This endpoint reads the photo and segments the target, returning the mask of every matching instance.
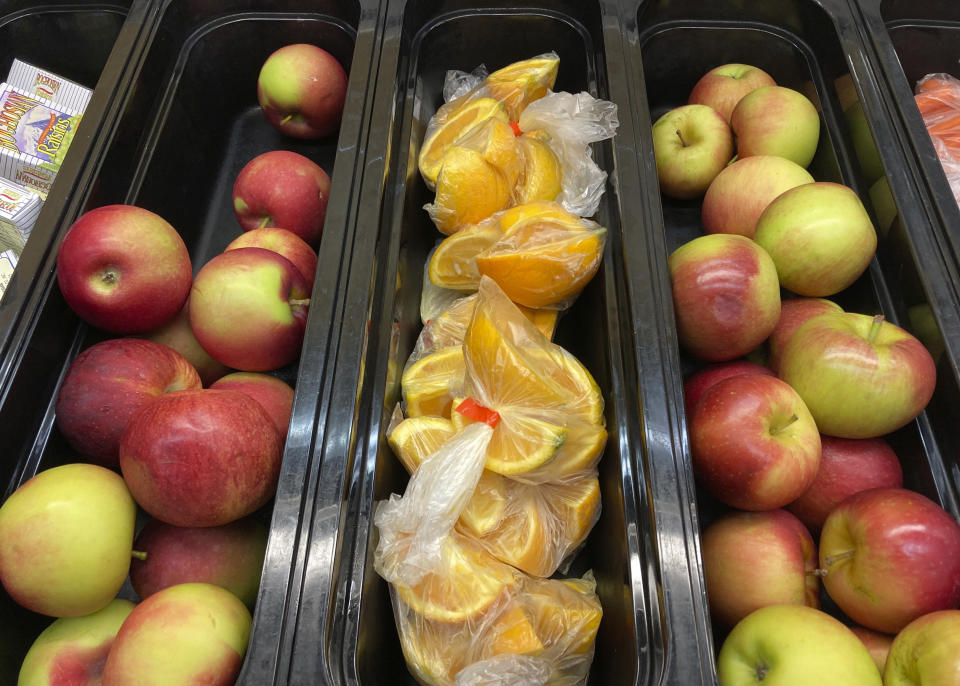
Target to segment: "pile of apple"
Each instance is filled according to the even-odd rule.
[[[669,259],[679,343],[693,356],[713,363],[688,376],[684,386],[691,453],[698,486],[732,509],[702,531],[703,568],[712,617],[718,629],[731,629],[717,657],[721,686],[751,685],[767,679],[778,683],[881,684],[950,683],[960,683],[960,525],[935,502],[904,488],[900,461],[883,437],[913,421],[931,399],[936,383],[935,364],[926,348],[911,334],[877,316],[846,312],[827,298],[849,287],[864,271],[876,250],[876,233],[857,195],[844,185],[815,182],[806,170],[817,148],[820,124],[815,107],[801,93],[777,86],[768,74],[748,65],[723,65],[706,74],[691,92],[689,105],[668,112],[655,123],[653,134],[662,193],[687,200],[704,194],[701,216],[706,234],[678,248]],[[821,581],[832,602],[856,625],[851,628],[819,609]],[[740,358],[762,359],[765,342],[766,366]],[[800,296],[781,300],[781,288]]]
[[[240,172],[233,189],[234,209],[244,233],[193,275],[189,252],[179,233],[160,216],[136,206],[112,205],[88,211],[71,226],[58,249],[56,278],[65,301],[83,321],[117,336],[87,347],[69,366],[56,399],[56,425],[69,445],[83,460],[48,469],[27,480],[0,508],[0,581],[12,599],[29,610],[57,618],[37,639],[21,664],[20,686],[93,683],[109,686],[233,683],[244,660],[266,547],[267,528],[254,516],[275,494],[294,397],[294,389],[271,373],[297,360],[302,345],[330,182],[324,170],[303,156],[278,149],[255,158]],[[318,47],[300,44],[279,49],[262,65],[257,93],[268,123],[293,136],[317,138],[337,131],[345,96],[347,76],[335,58]],[[116,598],[128,575],[141,604]],[[152,518],[134,539],[138,506]]]

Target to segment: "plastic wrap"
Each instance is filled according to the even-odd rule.
[[[440,288],[472,292],[478,288],[480,279],[484,275],[493,279],[515,303],[534,308],[554,307],[560,309],[568,307],[576,296],[597,272],[602,258],[607,229],[591,221],[573,215],[556,203],[538,202],[514,207],[450,235],[437,247],[428,263],[428,273],[432,283]]]
[[[960,81],[952,76],[944,73],[928,74],[916,84],[915,99],[940,160],[956,200],[960,205]]]
[[[520,115],[518,125],[522,131],[544,131],[549,135],[548,144],[558,156],[561,168],[562,190],[556,201],[569,211],[580,216],[592,216],[596,211],[603,193],[607,175],[592,159],[590,144],[613,137],[618,126],[617,107],[614,103],[597,99],[584,92],[575,95],[562,92],[550,94],[530,104]]]

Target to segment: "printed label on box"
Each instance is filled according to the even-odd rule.
[[[84,112],[92,94],[91,90],[48,71],[29,64],[18,59],[14,59],[13,64],[6,80],[7,83],[28,93],[36,95],[56,104],[79,113]]]
[[[0,254],[0,296],[5,292],[17,264],[18,260],[17,255],[13,252],[8,250]]]
[[[22,249],[24,243],[28,240],[34,224],[42,208],[43,201],[40,195],[24,187],[6,179],[0,178],[0,224],[10,225],[16,232],[16,236],[5,242],[2,248],[13,248],[19,253]],[[0,232],[6,234],[6,230]]]

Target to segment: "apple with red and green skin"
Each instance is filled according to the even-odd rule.
[[[760,512],[731,512],[712,522],[703,532],[701,542],[704,575],[712,619],[723,627],[729,628],[760,607],[781,604],[797,604],[819,608],[819,582],[815,572],[817,565],[816,547],[810,534],[798,519],[783,509]]]
[[[314,248],[319,245],[326,213],[330,188],[330,178],[320,166],[302,155],[289,151],[277,150],[261,154],[247,163],[236,178],[232,192],[234,212],[244,231],[269,227],[282,228],[294,233]]]
[[[182,583],[201,582],[217,585],[231,592],[249,607],[253,608],[259,587],[267,540],[267,528],[253,518],[247,517],[227,524],[213,527],[177,527],[154,519],[149,521],[134,542],[135,549],[144,555],[133,560],[130,569],[130,582],[140,598],[144,599],[165,588]]]
[[[729,125],[733,110],[743,96],[759,87],[776,85],[774,79],[766,72],[759,68],[747,64],[731,63],[713,68],[698,80],[690,94],[687,104],[700,104],[709,106],[716,110]]]
[[[764,366],[748,360],[735,360],[728,362],[718,363],[707,366],[689,375],[684,381],[684,396],[686,412],[689,417],[695,406],[704,393],[712,386],[726,378],[748,374],[758,374],[770,376],[774,376],[773,372]]]
[[[652,128],[652,133],[656,164],[661,192],[670,197],[680,199],[691,199],[701,196],[713,180],[727,164],[734,153],[733,140],[730,128],[720,114],[706,105],[686,105],[671,110],[659,118]]]
[[[301,238],[292,232],[285,229],[275,228],[262,228],[248,231],[242,234],[231,242],[224,251],[227,251],[243,247],[258,247],[270,250],[278,253],[285,257],[295,265],[306,283],[308,292],[312,291],[318,260],[316,252]]]
[[[181,310],[174,318],[158,329],[142,335],[148,340],[167,346],[183,356],[197,372],[204,387],[208,386],[230,371],[228,367],[217,361],[206,352],[197,340],[190,325],[188,307],[186,303]]]
[[[748,238],[753,238],[758,219],[769,204],[787,190],[815,181],[806,169],[783,157],[759,155],[737,160],[722,170],[709,186],[704,197],[701,213],[701,218],[705,233],[725,233],[742,235]]]
[[[180,390],[200,389],[201,381],[196,371],[185,358],[165,345],[135,338],[115,338],[98,343],[85,350],[71,363],[60,389],[56,403],[56,419],[58,428],[73,448],[85,458],[108,467],[118,467],[118,449],[121,436],[129,420],[136,410],[163,393]]]
[[[691,354],[709,361],[725,361],[741,357],[760,345],[773,332],[780,315],[780,292],[774,264],[767,254],[751,240],[739,235],[715,234],[699,237],[677,248],[669,259],[674,308],[679,342]]]
[[[294,390],[286,383],[280,379],[266,374],[251,372],[234,372],[223,377],[211,386],[211,388],[233,390],[241,392],[256,400],[267,412],[277,429],[281,439],[285,441],[290,421],[294,397]]]
[[[803,167],[807,167],[813,159],[819,140],[820,122],[818,112],[809,99],[797,91],[779,86],[764,86],[751,91],[740,100],[731,116],[731,127],[736,136],[738,160],[757,155],[772,155],[786,158]]]
[[[844,311],[839,305],[827,299],[798,297],[785,299],[781,303],[781,314],[776,326],[767,341],[768,352],[767,365],[774,373],[778,371],[783,348],[793,334],[802,324],[816,316]]]
[[[284,46],[271,54],[261,68],[257,83],[257,98],[263,112],[270,124],[283,134],[302,139],[315,139],[334,133],[339,127],[345,102],[348,79],[346,72],[336,58],[318,46],[302,43]]]
[[[17,686],[100,686],[104,664],[115,637],[124,621],[134,608],[134,603],[124,599],[116,598],[99,611],[81,617],[57,619],[36,638],[23,660],[18,677]]]
[[[855,313],[835,313],[815,317],[798,328],[783,349],[778,372],[780,378],[792,386],[804,400],[822,433],[841,438],[870,438],[885,435],[909,423],[926,407],[937,383],[935,365],[927,349],[913,335],[881,318]]]
[[[875,488],[898,488],[903,486],[903,472],[896,454],[882,438],[856,439],[845,439],[821,435],[821,460],[814,483],[797,499],[785,507],[796,516],[814,533],[818,533],[830,512],[843,500],[854,493]]]
[[[123,477],[139,505],[156,519],[178,526],[216,526],[229,523],[254,512],[273,496],[278,479],[281,459],[280,437],[269,415],[255,400],[238,391],[205,389],[164,394],[138,411],[129,422],[120,444],[120,461]]]
[[[827,517],[820,536],[820,565],[823,584],[832,599],[854,621],[873,630],[894,634],[921,615],[939,610],[955,608],[960,602],[960,525],[937,504],[918,493],[904,489],[882,488],[858,492],[845,499]]]
[[[117,334],[141,333],[157,328],[176,315],[186,300],[192,280],[190,256],[182,239],[175,229],[161,217],[145,209],[127,205],[108,205],[85,213],[71,225],[57,252],[57,280],[65,301],[78,316],[96,327]]]
[[[781,285],[799,295],[814,297],[830,296],[847,288],[865,271],[876,250],[877,236],[869,216],[857,195],[847,186],[829,182],[816,182],[787,190],[769,204],[757,221],[754,240],[769,253],[776,266]]]
[[[691,451],[697,482],[724,504],[740,509],[755,511],[779,508],[795,500],[815,480],[821,449],[817,427],[800,397],[786,384],[775,377],[762,375],[745,375],[727,378],[708,389],[694,408],[689,423]]]
[[[296,267],[282,255],[265,249],[251,247],[232,250],[216,256],[205,265],[196,276],[189,303],[190,325],[199,343],[211,356],[223,364],[242,371],[271,371],[294,361],[299,355],[303,342],[310,295],[305,282]]]
[[[883,674],[886,662],[891,646],[893,639],[890,635],[877,632],[858,626],[851,626],[850,629],[861,641],[867,649],[878,668],[881,674]]]
[[[960,683],[960,610],[948,609],[924,615],[914,620],[900,631],[893,640],[886,662],[884,677],[884,686],[914,686],[918,684],[936,686]]]
[[[137,606],[123,624],[108,655],[104,669],[102,686],[168,686],[174,684],[206,684],[226,686],[234,683],[241,669],[251,631],[251,616],[244,604],[228,591],[215,585],[200,583],[186,583],[167,588],[152,595]]]
[[[813,684],[828,684],[832,686],[882,686],[881,676],[868,651],[850,629],[825,612],[801,605],[776,605],[762,608],[748,615],[728,634],[717,657],[717,670],[720,686],[756,686],[761,683],[779,686],[809,686]]]
[[[130,566],[136,511],[136,504],[123,480],[114,472],[101,466],[83,463],[72,463],[42,471],[19,487],[0,508],[0,581],[14,601],[32,611],[56,617],[77,617],[95,612],[106,606],[122,587]]]

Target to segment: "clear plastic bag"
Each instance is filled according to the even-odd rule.
[[[593,161],[590,144],[614,137],[618,124],[616,103],[595,99],[587,93],[572,94],[562,92],[550,94],[530,104],[520,115],[518,124],[521,131],[546,131],[549,135],[548,144],[559,157],[562,173],[562,191],[556,199],[565,209],[577,215],[587,217],[595,214],[604,190],[607,174]]]
[[[927,75],[916,84],[915,99],[953,192],[955,198],[960,204],[960,81],[949,74],[939,73]]]

